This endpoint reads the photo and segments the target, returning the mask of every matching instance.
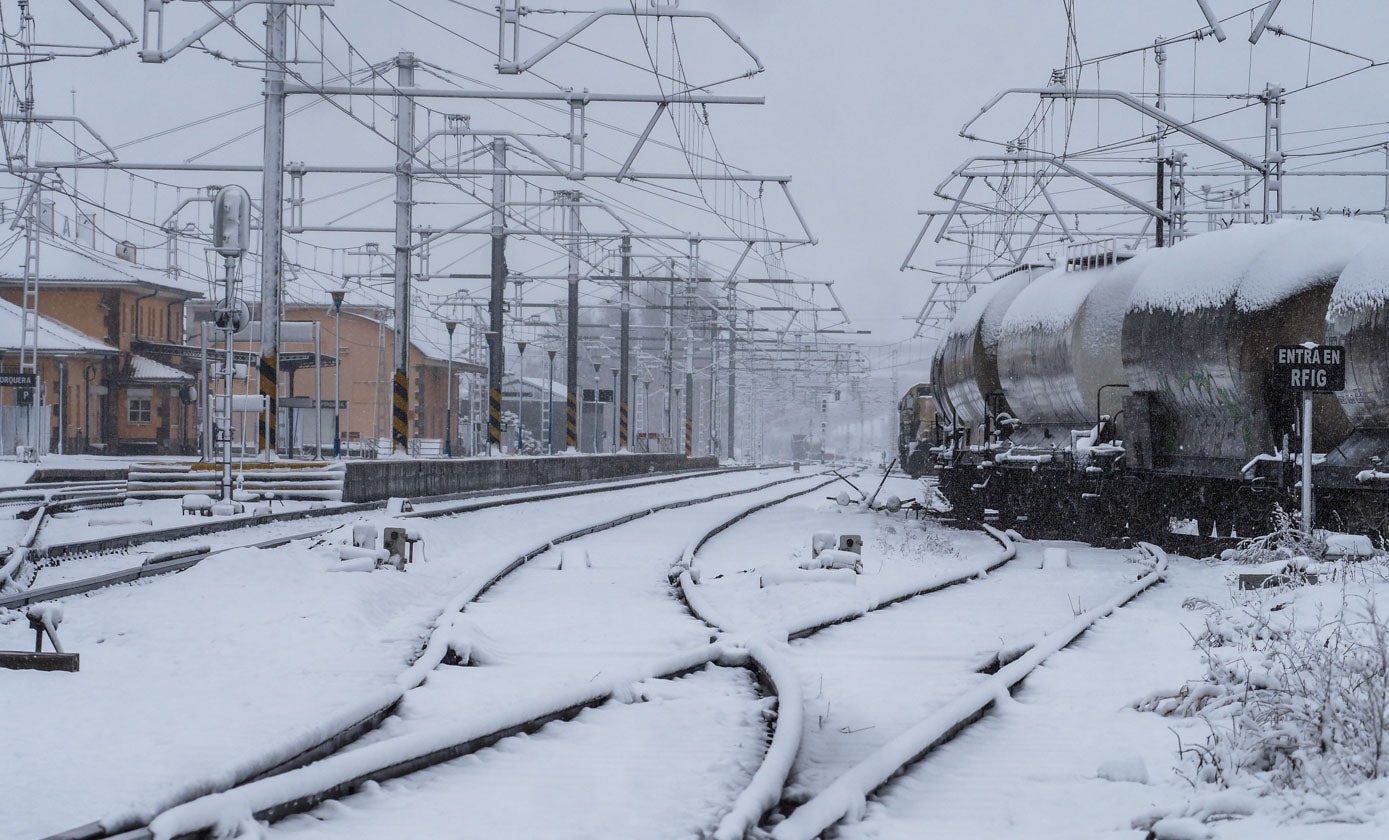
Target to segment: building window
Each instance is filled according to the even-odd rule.
[[[152,389],[139,389],[127,392],[127,418],[129,423],[133,425],[146,425],[152,423]]]

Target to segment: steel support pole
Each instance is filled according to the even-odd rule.
[[[412,151],[414,147],[414,100],[410,96],[396,95],[396,176],[394,266],[394,303],[395,307],[393,396],[392,401],[392,452],[409,454],[409,358],[411,325],[410,306],[411,229],[413,212],[413,198]],[[412,53],[402,51],[396,58],[398,86],[403,89],[414,87],[416,60]]]
[[[727,362],[728,370],[727,381],[726,445],[725,449],[726,457],[731,460],[735,457],[736,380],[736,350],[737,338],[736,307],[737,303],[735,283],[729,283],[729,330],[727,350]]]
[[[1303,397],[1301,431],[1302,435],[1301,508],[1302,528],[1305,534],[1310,536],[1313,529],[1314,511],[1312,471],[1312,435],[1313,413],[1313,391],[1304,391]]]
[[[322,449],[322,414],[321,410],[322,390],[322,353],[321,329],[322,324],[321,319],[313,322],[315,345],[315,432],[314,436],[315,448],[314,460],[320,460],[323,454]]]
[[[278,408],[278,350],[281,313],[283,265],[282,257],[285,106],[285,61],[287,57],[287,34],[288,6],[269,4],[266,13],[266,75],[264,81],[264,107],[262,197],[261,302],[261,355],[259,361],[259,391],[265,401],[265,410],[260,424],[258,441],[262,458],[273,458],[277,450]]]
[[[570,229],[569,248],[566,345],[566,451],[578,451],[579,439],[578,412],[579,388],[579,277],[580,265],[579,242],[579,192],[572,192],[567,195],[569,203],[569,225]]]
[[[686,337],[685,400],[683,438],[683,449],[686,457],[693,457],[694,439],[694,345],[692,328],[687,328]]]
[[[621,242],[621,272],[622,292],[620,316],[620,360],[619,431],[617,445],[620,450],[631,450],[631,401],[633,396],[631,388],[630,361],[631,344],[630,340],[632,295],[631,258],[631,236],[624,235]]]
[[[221,479],[222,501],[229,503],[233,501],[232,477],[233,400],[235,356],[234,351],[234,330],[230,326],[222,331],[224,344],[222,412],[223,422],[219,431],[222,445]],[[235,257],[225,257],[224,261],[225,283],[223,306],[228,312],[233,311],[235,302]]]
[[[340,458],[342,454],[340,417],[341,413],[341,375],[342,363],[341,340],[341,310],[342,296],[336,296],[334,300],[335,328],[335,373],[334,392],[335,396],[333,453],[335,459]]]
[[[453,393],[454,378],[452,369],[453,363],[453,339],[456,326],[454,322],[447,322],[446,327],[448,338],[448,354],[446,378],[446,409],[444,433],[444,453],[445,457],[451,458],[453,454],[453,442],[454,434],[453,411],[454,404]]]
[[[497,138],[492,141],[492,155],[495,172],[492,185],[491,258],[489,312],[489,331],[495,335],[489,346],[488,408],[488,455],[499,454],[502,446],[502,384],[504,369],[504,320],[507,268],[505,252],[506,246],[506,220],[505,216],[508,182],[505,170],[507,143],[505,139]]]
[[[546,454],[554,455],[554,440],[553,419],[554,397],[553,393],[554,383],[554,359],[557,351],[550,348],[547,352],[549,362],[548,387],[545,404],[546,408],[546,426],[545,430],[546,440]]]

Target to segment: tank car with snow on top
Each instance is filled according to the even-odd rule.
[[[933,362],[933,386],[944,435],[935,449],[941,489],[963,515],[981,519],[992,510],[1005,522],[1027,523],[1034,533],[1161,538],[1171,520],[1196,520],[1202,534],[1262,534],[1276,505],[1296,510],[1299,475],[1299,393],[1282,387],[1274,378],[1274,347],[1308,342],[1345,345],[1348,360],[1345,391],[1315,394],[1312,430],[1317,526],[1383,534],[1389,524],[1389,402],[1389,234],[1384,225],[1348,219],[1238,226],[1198,236],[1169,247],[1018,270],[983,289],[959,309]]]

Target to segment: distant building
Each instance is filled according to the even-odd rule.
[[[196,371],[177,358],[156,359],[161,346],[182,342],[185,305],[203,294],[206,283],[143,266],[49,232],[40,238],[38,310],[40,314],[40,399],[48,422],[48,451],[118,454],[188,454],[198,451]],[[23,238],[18,238],[0,253],[0,300],[6,304],[0,325],[0,371],[19,371],[20,318],[23,295]],[[0,389],[0,407],[13,406],[20,395],[17,389]]]
[[[331,302],[319,304],[287,303],[284,308],[285,323],[297,325],[320,324],[316,348],[312,331],[282,327],[280,346],[279,446],[282,452],[311,453],[319,447],[332,451],[335,383],[341,387],[341,403],[338,413],[343,449],[349,454],[365,454],[388,448],[391,435],[392,378],[394,369],[394,331],[389,309],[346,303],[341,310],[342,359],[336,359],[336,323]],[[442,453],[449,391],[447,351],[436,350],[438,336],[428,335],[429,341],[420,341],[421,334],[438,326],[432,324],[415,330],[410,355],[410,435],[413,454],[430,455]],[[233,391],[252,395],[258,386],[245,378],[253,355],[259,352],[259,323],[236,341],[239,365]],[[211,317],[211,304],[201,302],[193,312],[188,346],[201,352],[202,330]],[[253,447],[257,436],[253,412],[235,418],[234,437],[238,446]],[[220,365],[221,333],[207,328],[210,368],[215,371]],[[486,372],[484,367],[457,360],[452,365],[455,378]],[[214,373],[208,389],[213,395],[222,391]],[[461,393],[457,384],[451,389],[455,401]],[[455,454],[463,453],[455,436]],[[454,412],[455,429],[462,422]],[[455,355],[463,355],[461,343]],[[321,355],[321,366],[313,364]]]

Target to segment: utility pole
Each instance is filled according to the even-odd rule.
[[[619,438],[617,442],[620,450],[630,450],[630,401],[632,397],[630,382],[630,342],[631,292],[632,281],[631,272],[631,236],[624,233],[621,242],[621,276],[620,343],[620,355]]]
[[[396,97],[396,165],[394,297],[395,313],[395,366],[393,380],[392,421],[392,451],[409,454],[409,397],[410,303],[411,230],[413,214],[413,193],[414,101],[412,97],[402,94]],[[406,89],[415,87],[415,55],[402,51],[396,58],[398,88]]]
[[[1284,207],[1282,184],[1284,157],[1282,149],[1282,120],[1283,88],[1268,82],[1261,98],[1265,106],[1265,147],[1264,162],[1266,169],[1264,174],[1262,194],[1263,204],[1263,222],[1267,223],[1282,217]]]
[[[287,32],[288,6],[268,3],[265,22],[267,63],[264,84],[264,123],[262,191],[261,304],[261,356],[259,362],[260,392],[266,403],[266,410],[259,427],[259,447],[263,458],[273,458],[277,450],[278,406],[278,351],[282,293],[283,263],[282,251],[285,106],[285,62],[287,58]]]
[[[579,443],[578,414],[579,382],[578,364],[579,302],[579,278],[580,266],[579,237],[580,233],[579,212],[580,193],[575,191],[563,193],[569,205],[568,223],[569,227],[569,243],[567,289],[566,383],[567,387],[566,410],[566,449],[577,452]]]
[[[505,211],[508,187],[506,171],[507,140],[498,137],[492,141],[493,174],[491,225],[491,263],[489,313],[489,331],[497,337],[489,346],[488,417],[488,455],[500,453],[502,444],[502,383],[505,357],[503,335],[504,328],[505,288],[507,273],[506,256],[506,226]]]
[[[735,457],[735,415],[736,393],[736,364],[735,366],[737,337],[736,309],[737,303],[736,283],[730,278],[728,294],[728,326],[729,330],[727,352],[728,375],[727,382],[727,420],[725,429],[726,441],[726,457],[731,460]]]
[[[687,327],[686,334],[685,400],[683,433],[684,437],[684,453],[686,457],[693,457],[694,435],[694,352],[693,327]]]

